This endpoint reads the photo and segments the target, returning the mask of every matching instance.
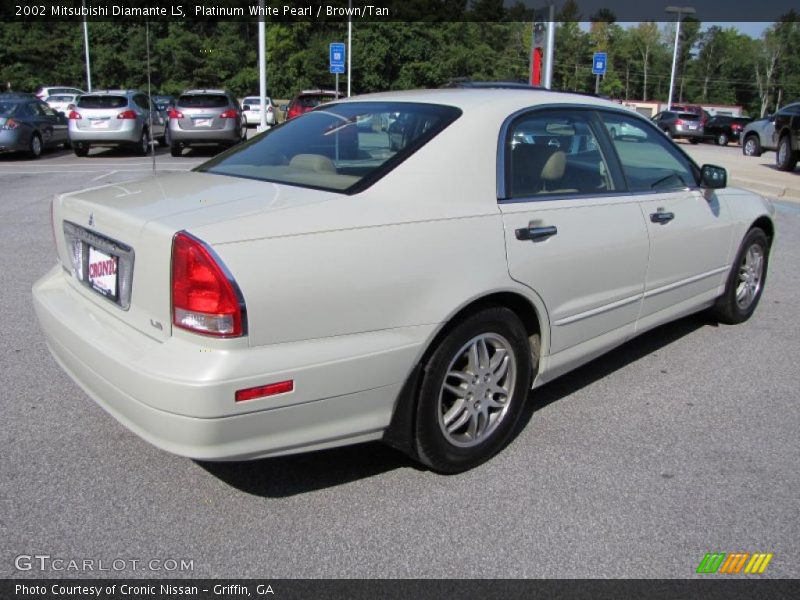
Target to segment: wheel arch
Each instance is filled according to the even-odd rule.
[[[754,228],[761,228],[766,234],[769,246],[771,247],[775,236],[775,227],[773,221],[767,215],[762,215],[755,220],[748,229],[748,231]]]
[[[425,343],[411,370],[395,403],[391,421],[384,433],[382,441],[412,456],[416,455],[415,444],[412,443],[415,424],[416,403],[424,364],[442,339],[459,323],[472,314],[489,307],[505,307],[515,313],[520,319],[525,327],[529,337],[539,334],[538,360],[533,366],[533,379],[541,363],[541,355],[549,343],[549,323],[544,305],[540,298],[532,298],[533,294],[519,290],[497,290],[469,300],[455,309],[451,313],[433,333]]]

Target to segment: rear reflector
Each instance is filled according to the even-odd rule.
[[[293,379],[286,381],[275,383],[265,385],[236,391],[235,396],[235,401],[238,402],[285,393],[293,391],[294,387]]]

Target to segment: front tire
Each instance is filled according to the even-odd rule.
[[[766,235],[762,229],[755,227],[748,232],[744,238],[730,272],[724,293],[717,301],[712,310],[712,314],[721,322],[728,324],[737,324],[748,320],[758,305],[766,278],[769,254],[769,243]]]
[[[482,310],[468,317],[454,327],[441,341],[425,364],[416,410],[415,441],[417,455],[424,464],[439,472],[456,473],[470,469],[488,460],[505,446],[518,423],[530,385],[532,373],[531,348],[525,327],[516,314],[507,308],[496,307]]]
[[[776,166],[778,170],[785,171],[792,171],[796,167],[798,160],[798,153],[792,150],[789,135],[785,135],[780,139],[776,153]]]
[[[759,157],[762,153],[759,140],[757,135],[748,135],[745,139],[742,145],[742,151],[745,156]]]

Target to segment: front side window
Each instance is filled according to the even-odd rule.
[[[599,144],[588,113],[560,111],[537,111],[521,117],[511,124],[506,142],[506,152],[508,169],[507,180],[508,195],[512,198],[566,194],[583,195],[603,193],[613,190],[614,186],[606,161]]]
[[[420,148],[459,116],[462,112],[454,107],[430,104],[389,102],[360,102],[325,106],[292,120],[198,167],[199,171],[321,189],[351,193],[370,185]]]
[[[611,137],[621,163],[630,191],[640,192],[665,191],[690,187],[696,185],[696,177],[691,164],[680,152],[661,132],[635,117],[617,113],[601,113],[601,117]]]

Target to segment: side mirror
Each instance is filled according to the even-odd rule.
[[[249,107],[251,106],[246,104],[242,106],[242,110],[244,111],[248,111],[252,108]]]
[[[727,184],[727,173],[725,168],[716,165],[704,164],[701,169],[701,186],[708,189],[716,189],[725,188]]]

